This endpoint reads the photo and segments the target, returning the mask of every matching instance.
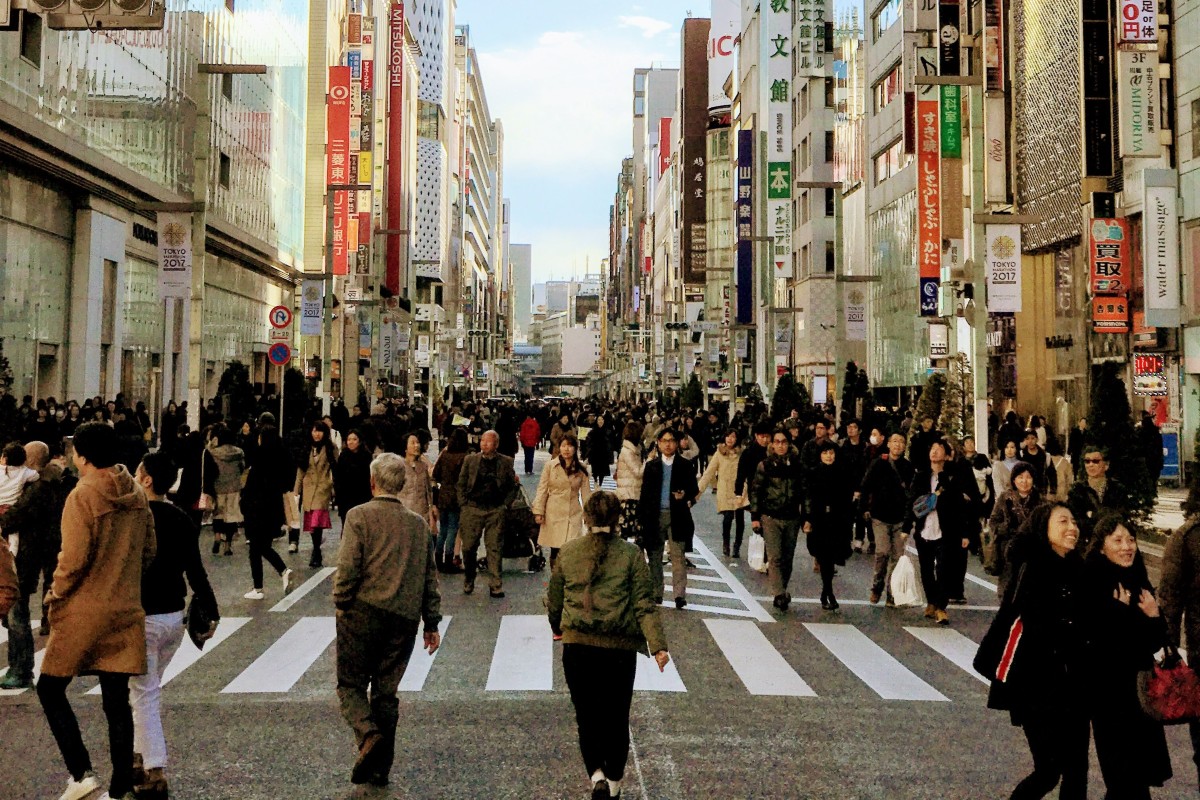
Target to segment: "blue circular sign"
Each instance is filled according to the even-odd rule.
[[[287,364],[291,357],[291,347],[288,343],[280,342],[271,346],[268,352],[268,357],[272,364],[281,366]]]

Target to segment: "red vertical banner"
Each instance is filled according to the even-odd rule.
[[[351,69],[347,66],[335,66],[329,68],[329,84],[327,106],[327,185],[342,185],[348,183]]]
[[[917,202],[918,226],[917,259],[919,276],[920,312],[922,316],[936,316],[938,309],[938,290],[941,273],[942,245],[941,220],[940,135],[939,123],[940,105],[936,94],[932,100],[919,100],[917,106]]]
[[[671,118],[665,117],[659,119],[659,158],[658,177],[662,177],[669,167],[671,159]]]
[[[347,247],[348,243],[348,192],[343,190],[334,190],[333,195],[333,228],[332,269],[333,275],[346,275],[348,271]]]
[[[403,228],[403,130],[405,17],[403,0],[394,0],[389,11],[387,169],[386,217],[387,227],[392,232],[386,236],[385,285],[393,295],[400,294],[401,264],[401,247],[400,234],[394,232]]]

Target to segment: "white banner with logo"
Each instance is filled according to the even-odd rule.
[[[324,281],[308,279],[302,282],[301,322],[300,329],[301,335],[321,335],[323,319],[323,301]]]
[[[1144,170],[1142,231],[1143,249],[1145,321],[1149,327],[1176,327],[1180,325],[1181,309],[1179,251],[1179,225],[1178,192],[1174,170]]]
[[[843,307],[844,311],[845,339],[849,341],[867,341],[866,302],[866,292],[861,286],[850,283],[844,286]]]
[[[159,264],[159,293],[161,299],[178,298],[184,299],[190,296],[192,279],[192,213],[157,213]]]
[[[1008,158],[1007,149],[1008,131],[1004,96],[984,98],[984,144],[985,148],[984,179],[985,203],[1006,203],[1008,198]]]
[[[1016,224],[986,225],[986,268],[987,312],[1013,313],[1022,311],[1021,294],[1021,226]]]

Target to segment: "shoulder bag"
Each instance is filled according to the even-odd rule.
[[[1026,570],[1026,564],[1022,564],[1019,569],[1009,592],[983,638],[980,644],[972,664],[975,670],[990,681],[1007,683],[1019,651],[1019,646],[1023,633],[1023,621],[1017,610],[1016,602]]]
[[[1138,698],[1144,713],[1153,720],[1165,725],[1188,723],[1200,720],[1200,679],[1172,645],[1164,647],[1164,658],[1156,661],[1153,667],[1138,673]]]

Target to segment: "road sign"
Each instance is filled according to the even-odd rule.
[[[272,328],[269,332],[269,338],[271,342],[286,342],[290,343],[292,337],[290,329],[284,329]]]
[[[292,322],[292,311],[284,305],[276,305],[269,313],[269,319],[270,323],[274,328],[281,329],[290,327]]]
[[[268,352],[268,357],[272,364],[282,366],[288,363],[291,358],[291,347],[289,343],[280,342],[271,346]]]

